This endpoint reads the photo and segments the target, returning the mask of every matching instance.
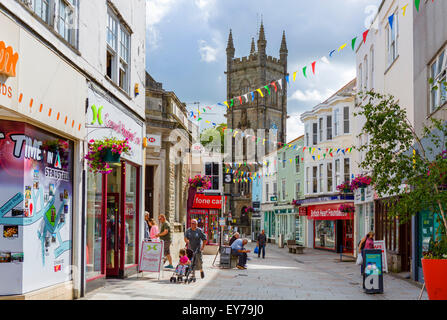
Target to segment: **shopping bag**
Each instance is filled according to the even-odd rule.
[[[356,262],[357,265],[362,265],[363,263],[363,259],[362,254],[358,254],[358,256]]]
[[[257,245],[254,250],[254,253],[257,254],[259,253],[259,249]]]

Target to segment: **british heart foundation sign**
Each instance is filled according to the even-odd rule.
[[[222,207],[222,197],[220,196],[209,196],[202,194],[196,194],[194,198],[193,208],[198,209],[221,209]]]
[[[345,212],[341,212],[339,209],[341,202],[336,204],[332,204],[312,206],[307,207],[308,218],[315,220],[351,220],[353,216]]]
[[[14,49],[10,46],[6,47],[6,46],[5,42],[1,41],[0,42],[0,75],[2,75],[10,77],[15,77],[16,75],[16,68],[18,61],[19,57],[18,53],[14,53],[13,50]]]

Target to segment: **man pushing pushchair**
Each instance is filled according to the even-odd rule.
[[[186,247],[194,252],[195,263],[193,265],[193,278],[195,278],[195,270],[200,270],[200,275],[203,280],[204,276],[203,265],[202,252],[207,242],[207,237],[201,229],[197,227],[197,220],[192,218],[191,223],[191,227],[185,231],[184,240],[186,244]]]

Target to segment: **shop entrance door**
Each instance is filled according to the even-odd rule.
[[[354,252],[354,247],[353,230],[354,232],[353,224],[353,220],[344,220],[343,223],[343,253],[348,253],[353,254]]]
[[[106,276],[110,276],[114,277],[119,275],[119,265],[120,231],[120,222],[119,205],[120,203],[119,198],[120,198],[118,193],[108,193],[107,196],[107,231],[106,238],[107,236],[106,269]]]

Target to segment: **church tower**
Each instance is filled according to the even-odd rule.
[[[234,138],[231,159],[232,163],[243,163],[237,170],[241,172],[256,172],[258,167],[257,163],[261,162],[263,154],[259,154],[257,149],[249,146],[249,139],[242,138],[242,150],[239,150],[235,139],[248,134],[257,138],[269,140],[269,134],[276,131],[276,143],[265,143],[265,154],[272,152],[277,148],[279,142],[286,143],[287,101],[287,62],[288,54],[285,31],[283,33],[279,53],[279,59],[266,54],[267,44],[263,22],[261,22],[256,48],[254,39],[252,37],[250,55],[240,58],[235,58],[235,51],[232,30],[230,30],[226,52],[227,56],[227,102],[233,100],[233,105],[227,109],[226,116],[228,129],[237,130],[244,133]],[[230,198],[230,209],[232,217],[240,220],[239,229],[246,234],[250,234],[250,227],[244,209],[252,206],[251,191],[251,180],[246,181],[225,186],[225,192],[233,194]],[[282,88],[277,84],[277,92],[271,84],[269,96],[264,86],[282,78]],[[248,99],[244,98],[242,100],[235,98],[254,91],[254,100],[250,93]],[[257,88],[262,88],[264,98],[256,92]],[[265,135],[258,136],[258,130],[265,129]],[[255,153],[255,161],[250,161]],[[243,225],[248,224],[248,229]]]

